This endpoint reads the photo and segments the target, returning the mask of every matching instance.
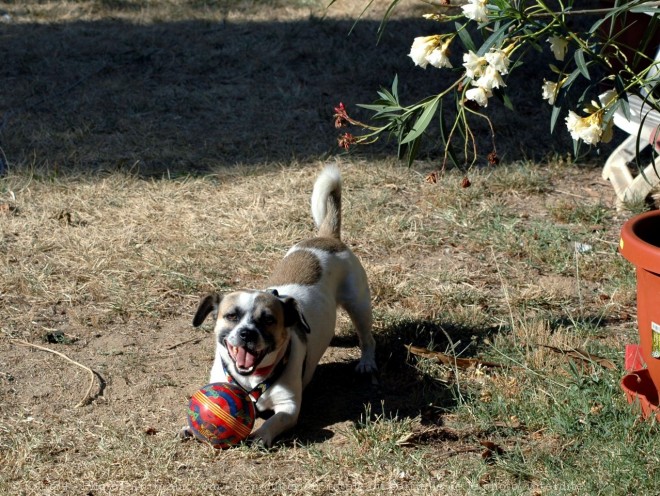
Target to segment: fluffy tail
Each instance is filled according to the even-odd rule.
[[[327,165],[318,177],[314,185],[311,201],[312,214],[318,230],[318,237],[332,237],[340,240],[341,224],[341,178],[339,170],[335,165]]]

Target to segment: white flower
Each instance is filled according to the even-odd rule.
[[[448,52],[449,40],[441,45],[438,46],[432,51],[427,55],[426,59],[429,64],[437,68],[447,67],[451,69],[452,65],[448,57]]]
[[[572,111],[570,111],[566,119],[566,125],[573,139],[576,140],[580,139],[590,145],[595,145],[600,141],[603,133],[601,117],[600,113],[598,112],[584,118]]]
[[[491,66],[499,72],[499,74],[504,75],[508,73],[508,67],[510,62],[507,54],[504,50],[498,49],[491,49],[484,57],[487,62]]]
[[[465,68],[467,77],[474,79],[482,75],[484,71],[484,67],[487,63],[486,59],[477,55],[471,50],[469,52],[463,55],[463,65]]]
[[[476,87],[470,89],[466,91],[465,95],[466,99],[474,101],[481,106],[486,107],[488,103],[488,98],[492,96],[492,92],[486,88],[480,87]]]
[[[542,99],[547,100],[550,105],[554,105],[558,88],[558,84],[554,82],[548,81],[544,81],[542,88]],[[570,112],[569,115],[570,117]]]
[[[602,133],[602,129],[599,125],[595,123],[591,123],[582,129],[579,134],[580,138],[586,143],[591,145],[595,145],[600,141]]]
[[[468,4],[462,6],[463,14],[469,19],[479,22],[484,22],[488,20],[486,6],[487,0],[468,0]]]
[[[568,49],[568,40],[564,38],[557,36],[550,36],[547,40],[550,44],[551,50],[558,61],[563,61],[566,53]]]
[[[438,35],[431,35],[433,36],[417,37],[415,38],[411,47],[411,50],[408,56],[412,59],[415,64],[425,69],[429,62],[428,59],[429,54],[434,50],[438,42]]]
[[[499,72],[492,66],[488,65],[485,70],[482,76],[477,79],[474,83],[477,86],[489,90],[506,86]]]

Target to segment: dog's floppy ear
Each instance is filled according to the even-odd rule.
[[[217,294],[210,294],[203,298],[200,303],[193,319],[192,323],[194,327],[199,327],[204,321],[209,314],[209,313],[213,312],[214,319],[217,319],[217,315],[218,309],[222,296],[216,293]]]
[[[301,311],[297,301],[293,297],[280,297],[284,311],[284,326],[287,327],[294,326],[298,329],[302,330],[305,334],[309,334],[311,331]]]

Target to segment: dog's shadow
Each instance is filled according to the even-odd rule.
[[[497,329],[476,329],[438,322],[409,320],[396,323],[376,333],[378,374],[374,376],[358,374],[355,370],[356,360],[319,364],[312,381],[305,390],[298,426],[281,440],[284,444],[298,443],[307,444],[322,442],[334,436],[338,429],[345,429],[347,424],[357,426],[367,420],[366,416],[390,418],[421,418],[424,423],[442,424],[442,414],[456,407],[456,395],[452,385],[425,374],[417,364],[417,358],[409,354],[406,344],[427,347],[431,346],[442,351],[460,342],[459,349],[467,348],[463,356],[474,354],[478,351],[476,346],[468,346],[474,336],[483,337],[493,334]],[[337,336],[330,346],[341,348],[357,346],[357,339],[351,334]]]

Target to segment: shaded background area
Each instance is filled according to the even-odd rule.
[[[352,116],[367,120],[369,114],[355,107],[359,103],[372,103],[379,87],[388,87],[398,73],[402,102],[411,103],[440,90],[454,80],[449,71],[416,68],[407,55],[414,37],[438,32],[439,24],[427,21],[412,7],[400,8],[378,43],[379,9],[355,25],[356,2],[337,2],[327,12],[320,3],[298,2],[238,2],[231,8],[227,2],[193,2],[187,11],[150,12],[148,2],[99,1],[95,2],[64,2],[65,7],[38,8],[39,4],[0,4],[0,46],[0,146],[10,167],[36,166],[58,171],[66,169],[103,170],[127,169],[145,174],[204,172],[223,165],[306,160],[340,153],[332,118],[334,106],[343,101]],[[518,71],[509,85],[517,112],[513,113],[494,100],[486,111],[495,125],[499,155],[505,160],[540,158],[556,150],[571,150],[570,137],[562,125],[554,137],[549,136],[549,106],[541,100],[541,83],[548,61],[537,55]],[[492,149],[489,129],[484,121],[474,120],[482,161]],[[363,154],[392,154],[396,147],[386,141],[357,151]],[[420,157],[441,160],[438,143],[429,142]],[[460,65],[461,53],[453,53],[454,65]]]

